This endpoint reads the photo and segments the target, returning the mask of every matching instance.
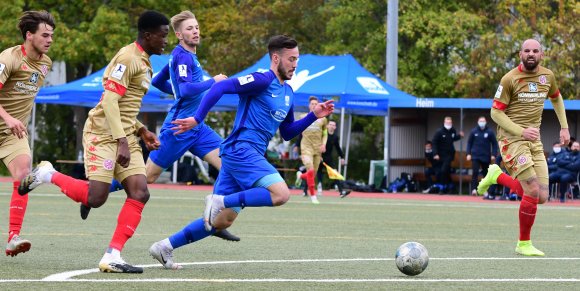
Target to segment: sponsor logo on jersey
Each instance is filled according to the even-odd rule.
[[[531,83],[528,83],[529,91],[532,92],[538,92],[538,90],[537,83],[533,82],[529,82]]]
[[[5,67],[5,64],[1,63],[0,64],[0,75],[2,73]]]
[[[503,86],[501,85],[499,85],[495,95],[494,98],[495,98],[499,99],[501,96],[501,94],[503,90]]]
[[[111,77],[116,79],[121,80],[123,75],[126,70],[126,66],[120,63],[116,65],[111,73]]]
[[[241,76],[243,77],[238,77],[238,82],[239,80],[240,85],[244,85],[249,83],[254,82],[254,78],[253,75],[249,74],[251,75]]]
[[[271,110],[270,113],[271,115],[276,121],[281,122],[286,118],[287,114],[288,113],[284,110],[281,109],[277,110]]]
[[[178,66],[179,76],[182,77],[187,77],[187,65],[183,64],[179,65]]]
[[[540,75],[539,78],[539,83],[542,84],[546,84],[547,82],[547,77],[544,75]]]
[[[47,75],[48,71],[48,66],[46,65],[42,65],[41,68],[41,73],[45,76]]]
[[[38,83],[39,75],[39,73],[37,72],[33,72],[30,77],[29,82],[36,84]]]

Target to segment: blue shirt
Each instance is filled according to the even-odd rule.
[[[203,97],[207,91],[215,82],[212,78],[204,81],[203,69],[197,58],[196,54],[189,51],[178,44],[171,54],[169,62],[162,70],[152,81],[153,85],[164,92],[171,88],[172,93],[175,97],[175,101],[167,115],[162,127],[162,130],[173,127],[172,121],[179,118],[185,118],[191,116],[196,112]],[[171,83],[166,83],[169,78]]]
[[[220,154],[227,154],[237,142],[245,142],[261,154],[265,153],[268,143],[279,128],[284,139],[289,140],[302,131],[318,118],[311,112],[303,119],[294,122],[293,102],[294,93],[291,87],[285,83],[281,84],[272,70],[262,73],[256,72],[245,76],[220,82],[213,86],[204,98],[194,118],[199,122],[203,121],[210,108],[226,93],[236,93],[240,96],[240,100],[233,128],[231,133],[222,144]]]

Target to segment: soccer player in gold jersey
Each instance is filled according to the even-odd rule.
[[[52,61],[46,54],[50,48],[55,27],[54,18],[47,11],[27,11],[22,14],[18,26],[24,40],[23,44],[9,48],[0,53],[0,157],[10,172],[13,182],[13,191],[10,204],[9,217],[9,230],[8,243],[6,247],[6,255],[14,256],[27,251],[31,248],[31,242],[20,237],[20,233],[28,201],[28,195],[19,196],[18,191],[21,179],[28,175],[31,169],[31,154],[26,127],[30,118],[34,99],[43,83],[46,76],[51,67]]]
[[[314,178],[322,159],[321,156],[326,150],[327,135],[327,131],[326,127],[328,122],[326,118],[318,119],[302,132],[302,137],[300,147],[302,160],[307,172],[301,175],[301,179],[306,180],[307,187],[313,204],[319,204],[316,194],[314,190],[315,184],[315,180]],[[309,108],[311,112],[314,110],[319,103],[318,97],[312,96],[309,99]]]
[[[482,194],[493,184],[505,185],[513,190],[522,198],[519,210],[520,235],[514,252],[526,256],[544,256],[544,253],[533,246],[530,237],[531,229],[534,223],[537,210],[537,204],[544,204],[548,198],[548,169],[540,137],[540,124],[545,101],[548,97],[552,103],[561,127],[560,134],[560,142],[568,145],[570,138],[563,100],[552,71],[539,65],[543,57],[543,51],[539,42],[533,39],[529,39],[523,42],[519,55],[522,62],[503,77],[495,95],[491,112],[492,119],[498,124],[497,137],[502,157],[510,176],[502,172],[498,165],[491,165],[487,174],[478,185],[477,193]]]
[[[167,36],[169,32],[169,20],[163,14],[153,11],[147,11],[140,16],[138,22],[138,36],[136,41],[122,48],[113,58],[105,70],[103,77],[104,92],[99,103],[90,112],[83,131],[83,137],[85,168],[89,182],[75,179],[55,171],[49,162],[43,161],[26,177],[21,182],[21,192],[25,193],[44,183],[52,183],[61,188],[62,192],[74,201],[81,203],[81,218],[86,219],[90,209],[102,206],[108,198],[111,181],[114,177],[123,184],[127,197],[118,217],[117,226],[106,252],[99,263],[99,269],[103,272],[126,273],[142,273],[144,269],[126,263],[121,257],[120,253],[128,239],[132,237],[140,222],[142,210],[149,198],[143,156],[137,137],[143,139],[148,149],[153,150],[159,148],[159,141],[155,135],[144,127],[136,118],[141,106],[141,100],[149,89],[153,72],[149,58],[151,54],[161,54],[167,44]]]

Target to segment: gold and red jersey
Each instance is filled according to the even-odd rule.
[[[540,127],[544,105],[544,101],[548,98],[557,98],[560,93],[553,72],[545,67],[539,66],[538,72],[524,72],[522,63],[520,65],[509,72],[503,77],[495,95],[493,103],[493,108],[504,111],[511,121],[523,128],[527,128],[531,127],[536,128]]]
[[[103,134],[112,135],[113,139],[117,139],[132,134],[142,126],[136,119],[141,107],[143,97],[147,92],[151,83],[152,75],[152,69],[149,56],[137,42],[135,42],[124,47],[115,55],[106,68],[103,77],[103,83],[104,91],[100,101],[90,112],[84,128],[84,132],[96,134]]]
[[[39,59],[33,59],[27,55],[26,51],[23,45],[19,45],[7,49],[0,53],[0,104],[9,115],[19,120],[26,126],[29,121],[34,100],[48,73],[52,65],[51,59],[47,55],[42,54]],[[0,119],[0,133],[11,134],[4,120]]]

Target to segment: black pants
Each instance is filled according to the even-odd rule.
[[[443,155],[439,154],[441,163],[440,174],[438,178],[438,181],[442,184],[446,186],[449,184],[450,180],[450,176],[451,164],[454,158],[454,154],[449,154],[449,156],[445,154]]]
[[[472,175],[471,186],[471,190],[476,189],[478,185],[478,177],[480,168],[481,166],[482,171],[482,175],[485,177],[488,171],[488,168],[490,163],[487,161],[482,161],[478,159],[472,159]]]

